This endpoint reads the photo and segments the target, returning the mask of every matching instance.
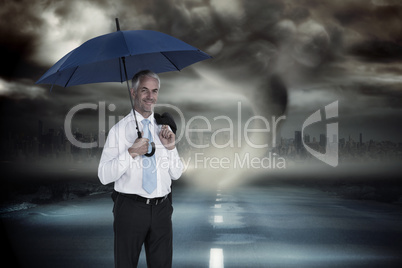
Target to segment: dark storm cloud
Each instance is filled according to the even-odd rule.
[[[311,0],[293,1],[200,0],[152,1],[50,1],[2,1],[1,15],[7,19],[0,23],[2,59],[0,78],[20,83],[13,79],[26,78],[33,83],[45,70],[43,66],[50,67],[55,61],[77,45],[97,35],[115,30],[114,18],[119,17],[121,30],[148,29],[160,31],[174,36],[211,54],[215,59],[197,65],[200,71],[204,65],[212,73],[223,78],[219,85],[210,83],[215,86],[225,86],[224,82],[238,86],[234,91],[245,96],[259,107],[258,113],[267,116],[271,113],[284,113],[289,105],[301,107],[326,100],[323,96],[335,94],[333,88],[343,87],[345,91],[355,92],[357,96],[370,96],[381,99],[377,104],[390,103],[397,110],[401,98],[396,77],[402,71],[397,65],[401,57],[399,45],[401,41],[402,25],[400,21],[402,7],[399,2],[382,0],[364,1],[315,1]],[[55,88],[53,93],[49,94],[47,86],[35,96],[41,99],[44,108],[49,105],[55,114],[67,112],[50,102],[57,101],[70,108],[80,102],[94,102],[105,101],[126,107],[127,93],[116,85],[88,85],[71,88]],[[185,109],[205,110],[214,105],[201,98],[192,101],[194,105],[185,105],[189,100],[181,99],[179,76],[166,76],[165,85]],[[288,102],[299,88],[316,88],[319,84],[333,85],[329,87],[320,87],[320,92],[299,97],[296,104]],[[26,79],[17,92],[16,86],[0,93],[11,101],[21,97],[27,84]],[[351,78],[356,75],[360,77],[388,76],[392,74],[392,79],[386,83],[370,80],[365,84],[363,79]],[[198,74],[190,77],[196,81],[206,82],[206,78]],[[370,64],[366,69],[360,71],[361,65]],[[32,93],[26,101],[32,100]],[[18,94],[10,94],[14,89]],[[127,113],[123,108],[121,114]]]
[[[401,31],[400,18],[402,14],[402,6],[397,4],[381,5],[376,5],[372,3],[366,3],[369,1],[355,1],[352,3],[345,1],[344,4],[335,9],[333,15],[343,26],[348,27],[373,38],[374,37],[389,40],[397,40],[401,38]]]
[[[368,41],[354,45],[350,49],[350,53],[357,56],[362,57],[363,60],[371,61],[376,62],[395,62],[402,61],[402,42],[399,44],[394,42],[388,41],[372,40],[374,41]]]
[[[324,4],[320,1],[254,1],[228,1],[235,7],[231,10],[225,1],[121,1],[117,3],[105,0],[100,1],[85,1],[84,3],[95,5],[110,17],[110,25],[114,24],[112,15],[119,16],[122,29],[153,29],[168,33],[206,50],[215,44],[215,48],[220,46],[213,55],[216,63],[227,63],[240,58],[245,64],[254,64],[256,60],[254,54],[272,61],[273,53],[280,49],[281,41],[293,42],[295,47],[303,52],[302,57],[307,57],[318,53],[323,55],[318,61],[320,65],[330,58],[331,53],[341,46],[346,37],[341,35],[344,27],[349,27],[364,37],[371,35],[392,37],[396,40],[400,38],[401,30],[399,20],[401,13],[401,6],[394,6],[392,1],[374,1],[377,5],[366,1],[332,1]],[[65,24],[83,14],[77,11],[76,1],[63,2],[59,1],[24,1],[20,2],[4,1],[2,8],[3,18],[7,18],[8,23],[0,23],[0,34],[9,38],[2,38],[1,44],[8,62],[15,62],[13,68],[5,68],[2,63],[2,74],[11,76],[18,63],[31,57],[41,37],[40,31],[34,31],[47,23],[39,11],[54,8],[54,15]],[[311,28],[320,24],[328,35],[329,41],[317,34],[306,41],[294,37],[297,33],[297,28],[310,19],[316,22],[304,25],[303,36]],[[367,51],[376,50],[379,45],[362,43],[353,47],[352,51],[370,57],[378,56]],[[392,57],[397,51],[388,43],[380,43],[387,50],[394,50],[388,54]],[[277,25],[285,20],[288,22],[288,28]],[[295,27],[296,32],[292,32],[291,27]],[[314,50],[314,47],[326,51]],[[302,58],[299,63],[304,63]]]
[[[0,24],[0,34],[1,38],[0,43],[0,56],[1,60],[0,69],[0,76],[9,79],[11,79],[16,76],[21,77],[22,75],[20,68],[24,68],[27,64],[33,69],[32,63],[28,59],[33,55],[35,44],[40,37],[29,29],[40,27],[43,23],[41,19],[39,18],[35,9],[29,8],[33,2],[28,0],[29,1],[1,1],[0,17],[2,21]]]
[[[111,8],[119,15],[122,29],[142,28],[162,31],[194,44],[204,50],[210,48],[214,45],[221,48],[214,52],[215,62],[226,64],[239,59],[246,65],[255,66],[255,69],[261,70],[259,63],[264,60],[262,67],[270,65],[272,68],[273,52],[277,52],[283,39],[296,34],[292,32],[286,33],[285,29],[276,27],[282,20],[287,20],[296,27],[313,17],[315,11],[324,9],[323,5],[310,1],[291,1],[286,3],[282,1],[230,1],[234,7],[232,13],[223,8],[225,1],[220,5],[220,1],[123,1],[118,4],[106,1],[86,1],[87,3],[94,4],[103,9],[105,13],[111,15]],[[5,45],[9,48],[14,47],[19,53],[20,61],[30,57],[37,42],[41,37],[39,32],[23,30],[31,27],[38,28],[44,23],[41,14],[36,11],[40,8],[47,9],[54,7],[54,15],[65,22],[81,15],[76,9],[75,2],[44,1],[38,2],[30,1],[25,4],[35,8],[23,8],[24,4],[8,4],[2,9],[4,13],[13,14],[10,21],[15,23],[14,28],[21,29],[15,38],[9,38],[19,45]],[[322,64],[328,57],[332,50],[339,47],[339,28],[330,25],[328,18],[324,23],[317,19],[317,24],[323,24],[323,28],[328,34],[331,42],[326,45],[326,40],[316,36],[307,41],[291,38],[286,40],[290,42],[296,42],[295,46],[302,52],[298,57],[299,63],[305,64],[303,57],[308,57],[314,54],[323,54],[316,62]],[[338,19],[342,25],[354,25],[355,21],[344,19],[344,17],[356,17],[355,14],[368,14],[374,9],[366,7],[373,5],[350,4],[338,0],[337,4],[333,4],[334,20]],[[325,51],[315,51],[312,47],[325,49]],[[378,11],[379,16],[385,12]],[[2,24],[3,33],[6,26]],[[305,28],[313,27],[307,24]],[[111,24],[115,23],[111,17]],[[384,15],[381,19],[389,17]],[[375,10],[383,8],[379,7]]]
[[[371,108],[375,108],[386,107],[388,111],[394,109],[396,110],[400,110],[402,106],[402,93],[401,89],[402,85],[402,81],[394,82],[389,82],[377,81],[369,79],[366,81],[362,81],[355,85],[356,91],[362,95],[371,99],[372,103],[366,105]]]

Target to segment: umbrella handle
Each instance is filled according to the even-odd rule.
[[[155,143],[153,142],[151,142],[152,149],[150,153],[143,154],[146,155],[144,156],[150,157],[154,155],[156,149],[155,148]]]
[[[151,145],[152,149],[150,153],[143,154],[146,155],[144,156],[150,157],[154,155],[156,149],[155,147],[155,143],[153,142],[151,142]],[[137,134],[138,134],[138,138],[142,138],[142,136],[141,132],[138,131]]]

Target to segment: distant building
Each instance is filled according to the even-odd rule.
[[[295,131],[295,137],[294,144],[296,152],[296,153],[300,153],[302,146],[302,140],[301,131]]]
[[[335,134],[334,133],[332,143],[338,143],[338,136]]]
[[[342,149],[344,147],[346,142],[345,143],[345,138],[341,138],[340,140],[339,138],[339,145]]]
[[[326,135],[324,134],[320,134],[320,138],[319,143],[320,146],[325,148],[327,141]]]
[[[306,143],[310,143],[310,135],[306,134],[305,136],[304,134],[304,142]]]

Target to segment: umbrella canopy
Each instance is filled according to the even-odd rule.
[[[119,31],[97,37],[89,40],[63,57],[42,76],[36,83],[39,84],[46,84],[59,85],[63,87],[92,83],[107,82],[123,82],[127,80],[124,71],[124,67],[122,58],[125,58],[125,63],[128,73],[132,75],[141,70],[148,69],[156,73],[180,70],[196,62],[211,58],[211,56],[188,44],[180,40],[166,34],[160,32],[148,30],[123,31]]]

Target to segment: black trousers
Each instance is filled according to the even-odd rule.
[[[115,199],[113,211],[114,217],[114,226],[113,224],[115,238],[114,243],[115,268],[133,268],[137,267],[142,245],[144,245],[147,263],[148,268],[171,268],[172,264],[172,224],[171,217],[173,212],[173,208],[170,199],[166,198],[163,202],[156,205],[148,205],[140,201],[134,200],[126,196],[119,194]]]

